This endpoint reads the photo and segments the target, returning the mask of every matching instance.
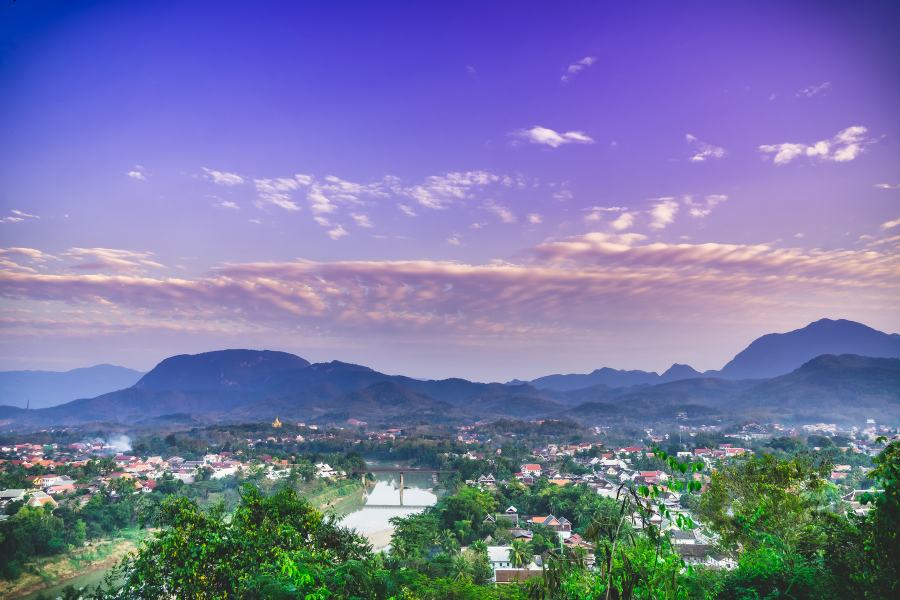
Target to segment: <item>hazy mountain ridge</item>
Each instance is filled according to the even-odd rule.
[[[765,378],[787,374],[816,357],[827,354],[836,355],[850,354],[870,357],[891,358],[900,358],[900,335],[881,332],[860,323],[847,320],[821,319],[802,328],[788,332],[768,334],[758,338],[726,364],[719,374],[730,379]]]
[[[32,370],[8,371],[0,372],[0,405],[19,406],[24,408],[28,404],[33,408],[42,408],[56,405],[79,398],[90,397],[133,386],[143,375],[141,372],[116,365],[102,364],[63,372]]]
[[[6,426],[19,427],[80,424],[98,422],[129,424],[191,420],[197,422],[244,422],[279,417],[298,421],[339,423],[353,418],[374,424],[451,423],[501,417],[573,419],[587,424],[625,422],[669,421],[682,412],[690,419],[745,418],[789,421],[798,415],[814,416],[814,420],[835,419],[895,418],[900,408],[900,359],[823,355],[789,374],[766,380],[730,380],[704,377],[659,384],[616,389],[600,386],[553,394],[524,385],[479,384],[462,380],[424,381],[364,371],[379,381],[356,380],[357,389],[346,391],[345,368],[337,365],[325,371],[321,379],[309,379],[307,388],[286,392],[276,380],[271,388],[234,389],[151,390],[135,387],[50,408],[30,411],[14,407],[0,407],[0,416]],[[358,375],[362,371],[350,365],[349,371]],[[300,370],[317,373],[311,365]],[[453,396],[453,402],[438,399]]]
[[[225,350],[193,355],[180,355],[163,360],[132,387],[43,409],[26,411],[15,407],[0,406],[2,425],[15,428],[100,422],[129,423],[164,421],[176,414],[174,421],[233,422],[274,418],[337,423],[352,418],[376,424],[408,422],[460,422],[507,416],[519,418],[562,417],[585,421],[646,421],[671,419],[681,412],[692,418],[743,416],[765,419],[791,419],[795,414],[817,415],[816,420],[830,418],[896,417],[900,402],[900,359],[828,354],[806,361],[790,373],[767,379],[731,379],[698,373],[686,365],[675,365],[660,377],[657,373],[600,369],[589,375],[559,376],[564,387],[592,381],[594,374],[607,382],[563,390],[542,389],[529,383],[478,383],[459,378],[424,380],[381,373],[367,367],[338,361],[314,364],[290,353],[252,350]],[[648,380],[652,382],[618,386],[608,385]],[[800,331],[822,325],[819,321]]]
[[[591,398],[590,389],[576,392],[584,402],[566,411],[567,417],[586,422],[594,418],[603,406],[612,413],[640,415],[653,419],[673,418],[679,413],[686,413],[688,418],[739,417],[763,421],[802,420],[807,422],[834,421],[863,421],[869,417],[894,422],[900,413],[900,359],[864,357],[855,355],[822,355],[811,360],[789,374],[765,380],[743,380],[733,381],[716,378],[699,378],[652,386],[619,390],[601,390],[597,398]]]
[[[698,372],[688,365],[675,363],[661,375],[655,372],[636,370],[620,370],[604,367],[587,374],[556,374],[540,377],[529,382],[513,380],[517,383],[529,383],[537,388],[561,391],[570,391],[598,385],[619,388],[641,385],[651,385],[699,377],[716,377],[733,380],[769,378],[789,373],[815,357],[827,354],[840,355],[847,354],[888,358],[900,358],[900,334],[887,334],[857,322],[841,319],[821,319],[799,329],[783,333],[767,334],[756,339],[734,357],[719,371]]]

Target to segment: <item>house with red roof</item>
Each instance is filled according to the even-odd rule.
[[[542,469],[541,465],[534,463],[530,464],[526,464],[522,465],[521,469],[521,473],[526,476],[540,477],[542,473]]]

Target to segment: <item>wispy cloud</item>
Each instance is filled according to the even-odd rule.
[[[527,219],[530,224],[541,224],[543,221],[543,216],[537,213],[531,213],[527,215]]]
[[[572,78],[585,69],[591,66],[596,62],[596,58],[592,56],[585,56],[585,57],[571,64],[567,67],[565,72],[561,77],[561,82],[564,84],[569,82]]]
[[[722,194],[711,194],[701,198],[695,198],[691,195],[684,196],[684,204],[688,207],[690,216],[697,218],[702,218],[708,216],[716,206],[726,201],[729,196]]]
[[[867,251],[847,250],[807,250],[799,248],[782,248],[769,244],[752,245],[715,243],[689,244],[644,243],[646,238],[640,234],[622,234],[591,233],[563,240],[547,242],[535,249],[540,257],[554,261],[570,261],[583,266],[592,264],[607,265],[611,259],[618,266],[657,268],[670,273],[691,271],[729,273],[746,279],[747,285],[757,284],[764,286],[768,284],[763,275],[790,275],[800,278],[810,278],[824,282],[832,277],[849,287],[866,282],[870,285],[893,288],[900,287],[900,255],[872,253],[867,259]]]
[[[831,88],[831,83],[827,81],[808,86],[797,91],[795,95],[797,97],[805,97],[810,98],[819,95],[825,95]]]
[[[679,209],[679,203],[673,198],[668,197],[661,198],[654,204],[650,210],[651,222],[650,227],[657,230],[663,229],[672,223]]]
[[[886,230],[895,228],[900,226],[900,216],[896,219],[885,222],[881,224],[881,228]]]
[[[0,248],[0,268],[4,268],[16,271],[37,272],[32,267],[23,263],[23,261],[33,264],[41,265],[45,263],[49,260],[59,260],[58,257],[45,253],[39,250],[25,247],[10,247],[6,248]]]
[[[558,132],[552,129],[537,125],[530,128],[516,131],[512,134],[514,137],[525,140],[531,143],[548,146],[552,148],[557,148],[563,145],[572,144],[591,144],[595,141],[589,136],[583,132],[579,131]]]
[[[270,205],[289,211],[299,211],[300,207],[293,199],[293,192],[297,190],[303,185],[302,181],[295,178],[279,178],[275,179],[255,179],[254,183],[258,196],[257,206],[262,207]]]
[[[416,212],[408,205],[401,203],[397,203],[397,207],[401,212],[407,216],[412,217],[417,216]]]
[[[571,190],[563,188],[553,192],[553,199],[559,201],[566,201],[570,200],[575,196]]]
[[[454,234],[447,238],[447,243],[453,246],[459,246],[461,245],[461,241],[460,237],[456,234]]]
[[[508,207],[498,204],[494,200],[488,199],[483,203],[482,208],[496,215],[502,223],[509,224],[514,223],[518,220],[513,212]]]
[[[628,212],[623,212],[614,220],[610,224],[613,229],[617,231],[624,231],[631,228],[633,226],[635,219],[634,213]]]
[[[36,262],[45,262],[49,259],[57,260],[57,257],[37,249],[22,247],[9,247],[7,248],[0,248],[0,256],[20,256]]]
[[[609,213],[620,213],[626,211],[628,207],[614,206],[594,206],[584,209],[587,214],[585,215],[584,220],[588,224],[600,222],[604,219],[604,214]]]
[[[311,174],[298,174],[288,177],[252,179],[257,197],[254,205],[260,209],[277,208],[294,212],[302,210],[299,202],[305,199],[314,222],[327,230],[331,238],[339,238],[347,234],[346,230],[340,229],[333,224],[341,217],[352,219],[358,227],[372,227],[371,218],[360,209],[391,198],[397,209],[407,216],[416,217],[419,213],[416,207],[432,210],[445,210],[458,203],[484,203],[490,195],[503,194],[505,190],[521,190],[535,188],[545,185],[549,188],[556,189],[555,183],[542,184],[525,176],[498,174],[480,168],[466,171],[452,171],[427,177],[417,182],[408,182],[391,175],[361,183],[344,179],[335,175],[319,176]],[[510,210],[491,199],[486,207],[507,222],[512,214]],[[208,169],[207,179],[215,184],[215,176],[222,182],[229,179],[221,172],[216,176]],[[223,208],[237,208],[237,204],[221,202],[216,205]]]
[[[33,215],[17,209],[11,209],[8,215],[0,218],[0,223],[7,224],[14,224],[23,222],[27,220],[35,219],[39,219],[39,216]]]
[[[246,180],[241,176],[235,173],[216,170],[203,167],[206,178],[215,184],[225,186],[235,186],[244,184]]]
[[[327,232],[328,236],[333,240],[337,240],[349,234],[346,230],[342,225],[338,224]]]
[[[476,191],[497,184],[509,187],[513,185],[513,180],[484,170],[473,170],[471,171],[453,172],[427,177],[422,183],[407,187],[400,187],[399,192],[414,200],[421,206],[431,209],[444,209],[454,202],[472,198]]]
[[[801,157],[806,157],[812,160],[821,161],[844,162],[855,160],[864,150],[865,146],[875,142],[867,136],[867,127],[857,125],[849,127],[841,131],[831,139],[818,141],[811,144],[789,142],[785,143],[760,145],[758,149],[767,158],[771,155],[775,165],[785,165]]]
[[[367,228],[372,228],[373,226],[370,219],[368,215],[357,213],[352,213],[351,216],[355,223],[358,227]]]
[[[219,208],[230,210],[239,210],[239,205],[234,202],[229,200],[217,199],[213,204],[214,207]]]
[[[0,297],[31,301],[38,311],[42,302],[61,302],[82,308],[116,306],[117,313],[141,322],[151,317],[176,329],[188,329],[193,320],[279,332],[305,323],[357,336],[361,330],[399,331],[455,335],[534,335],[534,330],[598,325],[605,319],[658,314],[663,311],[702,315],[705,322],[716,312],[751,317],[767,306],[775,315],[791,310],[820,311],[822,303],[848,309],[878,311],[893,305],[900,290],[900,254],[892,247],[851,250],[810,250],[778,247],[770,244],[677,243],[650,242],[643,234],[592,233],[543,243],[530,252],[531,257],[520,263],[465,264],[447,261],[298,261],[227,264],[198,277],[179,278],[137,273],[131,265],[116,265],[114,260],[139,261],[147,253],[104,250],[115,258],[99,272],[32,272],[0,264]],[[66,322],[60,322],[57,329],[64,334]]]
[[[105,248],[86,248],[74,247],[62,253],[60,256],[74,260],[71,268],[79,270],[110,271],[124,273],[139,273],[151,269],[161,269],[165,266],[156,261],[152,252]]]
[[[885,183],[879,183],[874,185],[877,189],[890,190],[900,190],[900,183],[895,184]]]
[[[145,168],[141,165],[135,165],[132,170],[127,172],[127,176],[133,179],[141,181],[146,181],[148,176]]]
[[[725,148],[707,143],[688,133],[685,137],[686,141],[694,152],[690,159],[691,162],[704,162],[710,159],[722,159],[726,154]]]

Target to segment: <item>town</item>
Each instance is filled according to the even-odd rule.
[[[663,533],[684,564],[725,570],[736,568],[735,556],[725,550],[698,510],[700,497],[709,490],[712,474],[757,453],[772,453],[788,457],[808,454],[827,466],[821,481],[830,489],[832,510],[863,515],[872,507],[862,501],[876,483],[869,478],[874,458],[899,431],[870,422],[852,428],[817,422],[795,426],[749,423],[726,430],[681,424],[668,433],[647,429],[630,441],[616,444],[602,425],[587,429],[550,421],[482,423],[451,428],[435,427],[368,429],[362,421],[329,427],[303,423],[283,423],[277,419],[271,423],[158,434],[87,436],[83,430],[63,429],[8,436],[0,447],[0,527],[7,540],[17,539],[13,528],[30,524],[35,539],[24,549],[0,543],[5,553],[3,577],[12,579],[55,554],[75,551],[97,539],[114,538],[120,530],[141,525],[166,496],[183,495],[210,506],[219,501],[234,507],[246,482],[268,491],[291,486],[316,507],[341,516],[363,503],[374,478],[366,473],[367,460],[434,469],[438,505],[424,512],[435,511],[458,494],[477,493],[493,510],[477,512],[478,523],[458,524],[455,541],[462,556],[474,549],[487,553],[488,581],[501,585],[542,576],[548,555],[554,548],[581,553],[587,569],[595,568],[596,537],[592,537],[590,512],[598,510],[600,499],[628,507],[627,525],[636,531],[652,529]],[[401,523],[387,552],[395,551],[407,542]]]

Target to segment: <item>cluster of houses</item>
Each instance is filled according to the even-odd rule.
[[[557,517],[551,514],[545,515],[520,516],[516,507],[510,506],[504,512],[486,515],[484,521],[501,525],[506,529],[513,540],[531,541],[534,535],[533,528],[538,525],[558,534],[561,545],[570,548],[579,548],[584,551],[585,563],[588,567],[593,567],[595,563],[593,544],[585,540],[578,534],[572,532],[572,523],[564,517]],[[494,574],[493,579],[496,583],[501,584],[523,581],[540,575],[543,567],[541,554],[532,555],[520,564],[514,563],[513,547],[509,545],[490,545],[487,547],[488,557]]]
[[[98,442],[69,444],[63,447],[53,444],[47,446],[29,443],[0,447],[1,455],[12,458],[0,459],[0,470],[7,466],[21,466],[27,469],[38,467],[45,473],[32,477],[30,488],[0,490],[0,514],[5,515],[7,506],[13,502],[35,507],[44,506],[57,507],[59,498],[69,495],[77,495],[79,503],[84,506],[97,491],[109,488],[114,480],[127,480],[132,482],[136,493],[147,493],[156,489],[158,480],[168,475],[187,484],[194,483],[200,476],[218,479],[237,475],[257,466],[263,467],[266,478],[273,479],[288,478],[292,466],[286,461],[263,455],[253,464],[238,459],[230,452],[209,453],[198,460],[190,460],[177,456],[164,459],[160,456],[140,457],[126,453],[116,453],[108,446]],[[67,475],[58,472],[86,466],[91,459],[110,458],[116,464],[113,471],[93,478],[86,482],[79,482]],[[344,473],[334,469],[326,463],[316,463],[315,468],[317,477],[328,479],[342,477]]]
[[[7,512],[7,507],[12,503],[19,503],[33,507],[39,507],[47,505],[55,508],[58,505],[54,498],[42,490],[38,489],[5,489],[0,491],[0,521],[8,517]]]
[[[651,524],[668,532],[674,548],[688,564],[700,564],[721,568],[733,568],[733,560],[717,553],[711,540],[704,535],[699,528],[683,529],[677,526],[678,514],[698,521],[688,510],[681,506],[681,493],[669,487],[670,475],[663,470],[640,470],[632,466],[635,459],[654,457],[649,449],[637,446],[625,447],[593,457],[586,456],[581,448],[572,453],[573,447],[548,447],[535,451],[535,456],[540,462],[522,464],[514,476],[517,481],[525,485],[532,485],[542,478],[555,485],[584,484],[601,496],[613,499],[621,498],[622,484],[657,486],[660,495],[652,501],[643,501],[643,510],[635,509],[630,516],[630,525],[638,530]],[[566,547],[584,547],[587,565],[593,564],[593,546],[572,531],[572,524],[564,515],[537,515],[521,517],[515,507],[508,507],[505,512],[485,516],[485,521],[503,525],[513,540],[529,541],[533,538],[532,526],[541,525],[558,533],[561,541]],[[489,550],[495,581],[502,583],[522,580],[538,575],[541,569],[540,557],[536,555],[530,565],[512,566],[508,546],[491,546]],[[709,466],[720,460],[741,455],[750,450],[723,443],[717,448],[701,448],[684,454],[683,459],[701,460]],[[559,467],[559,457],[578,455],[576,461],[589,471],[580,475],[565,473]],[[466,482],[471,486],[489,488],[506,483],[488,473]],[[710,478],[703,473],[693,473],[688,476],[706,486]],[[660,503],[665,506],[668,516],[658,507]]]
[[[686,529],[677,526],[678,514],[697,523],[697,518],[681,505],[681,492],[671,487],[670,475],[661,470],[642,470],[632,466],[638,461],[655,456],[647,447],[629,446],[591,456],[585,451],[593,448],[591,444],[549,446],[532,451],[536,462],[523,464],[514,476],[517,481],[525,485],[532,485],[542,478],[555,485],[585,484],[601,496],[619,500],[623,485],[656,487],[659,494],[653,501],[645,500],[643,510],[634,510],[629,523],[636,529],[652,524],[667,532],[674,548],[687,564],[703,565],[719,568],[734,568],[734,561],[718,552],[712,539],[703,533],[702,526]],[[581,545],[590,553],[592,547],[572,531],[572,525],[565,517],[552,515],[521,517],[513,506],[503,513],[488,515],[485,520],[504,525],[513,539],[529,541],[532,537],[531,526],[539,524],[559,533],[561,541],[567,545]],[[705,468],[700,472],[689,472],[686,476],[700,483],[702,491],[708,486],[710,472],[721,462],[752,452],[747,448],[723,442],[714,448],[699,448],[677,453],[677,459],[693,462],[702,461]],[[503,583],[522,580],[538,575],[541,568],[540,557],[536,555],[529,565],[512,566],[509,546],[491,546],[489,552],[497,583]],[[847,509],[863,515],[870,507],[862,501],[867,490],[853,490],[842,497]],[[868,443],[869,431],[852,431],[850,451],[871,453],[876,452]],[[849,465],[834,466],[829,478],[834,483],[843,484],[855,469]],[[489,473],[465,482],[472,486],[488,488],[504,484]],[[587,471],[578,475],[563,472],[561,458],[571,457]],[[817,424],[803,429],[833,435],[841,430],[827,425]],[[762,427],[751,427],[736,437],[751,439],[763,434]],[[589,553],[589,564],[593,559]],[[660,510],[660,503],[666,510]]]

